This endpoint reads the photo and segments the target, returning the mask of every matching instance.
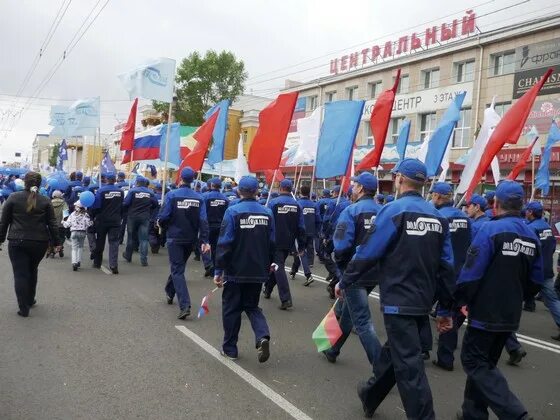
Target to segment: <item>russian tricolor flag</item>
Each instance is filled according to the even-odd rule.
[[[137,161],[157,159],[163,159],[163,156],[160,156],[161,147],[160,146],[165,144],[167,132],[167,124],[160,124],[160,125],[148,128],[148,129],[140,133],[135,137],[132,151],[126,151],[123,157],[122,164],[132,161]],[[179,154],[179,123],[174,123],[171,127],[171,140],[169,153],[170,157]],[[170,159],[174,164],[173,159]]]
[[[207,295],[203,297],[199,310],[197,318],[200,318],[205,315],[209,313],[208,302],[209,298],[208,300],[209,295]]]

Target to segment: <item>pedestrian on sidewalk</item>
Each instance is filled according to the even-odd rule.
[[[81,265],[81,261],[85,239],[87,235],[87,229],[93,224],[86,210],[78,199],[74,204],[74,210],[63,223],[65,227],[70,229],[71,233],[72,253],[72,263],[73,271],[77,271]]]
[[[58,228],[53,207],[49,199],[39,194],[42,176],[35,172],[29,172],[25,175],[24,182],[25,187],[23,191],[12,193],[4,204],[0,221],[0,244],[4,242],[6,238],[9,240],[8,251],[12,265],[14,276],[15,290],[19,307],[18,315],[26,318],[29,314],[30,308],[36,303],[35,299],[38,276],[38,265],[45,255],[50,239],[55,246],[55,250],[59,249],[59,241]]]
[[[222,298],[222,312],[224,335],[222,354],[231,359],[236,359],[238,355],[237,341],[241,323],[241,316],[243,312],[247,314],[254,332],[259,362],[263,363],[268,360],[270,335],[268,326],[259,304],[260,292],[263,284],[268,278],[274,258],[275,241],[274,218],[271,210],[255,201],[259,181],[253,176],[244,176],[239,183],[240,203],[227,209],[224,216],[217,244],[214,283],[219,287],[224,287]]]

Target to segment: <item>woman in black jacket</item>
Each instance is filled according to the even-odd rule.
[[[30,308],[36,303],[35,298],[37,282],[38,266],[45,254],[50,240],[58,247],[59,243],[58,228],[54,211],[49,199],[38,193],[41,183],[41,175],[35,172],[28,172],[24,179],[25,187],[24,191],[12,193],[4,204],[0,221],[0,243],[4,242],[7,236],[9,241],[8,250],[13,269],[16,295],[19,307],[18,315],[26,318],[29,314]]]

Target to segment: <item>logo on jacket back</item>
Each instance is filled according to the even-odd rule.
[[[226,205],[226,201],[221,199],[217,199],[215,200],[211,200],[209,203],[211,208],[212,207],[217,207],[224,206]]]
[[[119,197],[121,197],[121,192],[119,191],[115,191],[111,192],[108,192],[104,194],[104,198],[107,199],[111,199]]]
[[[135,193],[135,198],[140,199],[145,198],[149,198],[151,197],[150,193],[142,192],[137,192],[139,193]]]
[[[468,229],[468,221],[465,219],[452,219],[449,224],[449,228],[450,232],[455,232],[459,229]]]
[[[293,205],[282,205],[284,206],[279,206],[277,209],[277,213],[280,214],[297,213],[298,209],[298,207]]]
[[[240,228],[243,229],[252,229],[259,225],[268,226],[268,220],[269,220],[267,216],[252,215],[248,217],[240,219]]]
[[[419,236],[423,236],[430,232],[442,233],[443,231],[441,223],[438,219],[425,217],[420,217],[413,221],[406,221],[406,232],[408,235]]]
[[[541,231],[539,235],[539,239],[541,240],[545,240],[549,238],[553,237],[553,233],[551,229],[546,229],[542,231]]]
[[[370,218],[365,218],[364,221],[364,228],[365,230],[369,230],[372,226],[374,223],[376,216],[374,215]]]
[[[536,245],[534,243],[525,241],[519,238],[517,238],[511,242],[504,242],[502,246],[502,254],[506,256],[517,256],[521,253],[530,256],[534,256],[535,254]]]
[[[303,215],[314,214],[315,214],[315,208],[307,207],[305,208],[303,208]]]
[[[187,209],[191,207],[200,207],[200,203],[198,200],[190,199],[186,199],[178,201],[177,202],[177,208],[180,209]]]

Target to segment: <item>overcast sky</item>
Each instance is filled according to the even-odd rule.
[[[0,132],[0,159],[11,161],[15,152],[29,153],[35,133],[49,133],[49,109],[52,104],[70,104],[65,100],[100,95],[102,102],[102,133],[111,133],[118,122],[126,119],[130,105],[127,95],[115,76],[150,57],[164,56],[180,60],[192,51],[229,50],[245,62],[249,75],[246,93],[274,97],[287,79],[306,81],[315,77],[328,75],[330,59],[358,49],[357,45],[371,46],[373,41],[396,40],[400,34],[407,35],[418,30],[462,16],[470,7],[481,17],[477,22],[482,32],[516,21],[560,12],[560,4],[555,0],[424,0],[401,0],[393,3],[383,0],[236,0],[189,1],[185,0],[110,0],[97,19],[62,63],[52,78],[36,96],[47,99],[34,99],[12,130]],[[93,9],[89,22],[108,0],[0,0],[0,131],[13,126],[9,112],[17,112],[34,92],[60,58],[84,20]],[[14,98],[34,60],[61,5],[69,1],[70,5],[23,92],[23,98],[16,98],[16,106],[12,108]],[[494,14],[490,12],[519,3],[524,3]]]

